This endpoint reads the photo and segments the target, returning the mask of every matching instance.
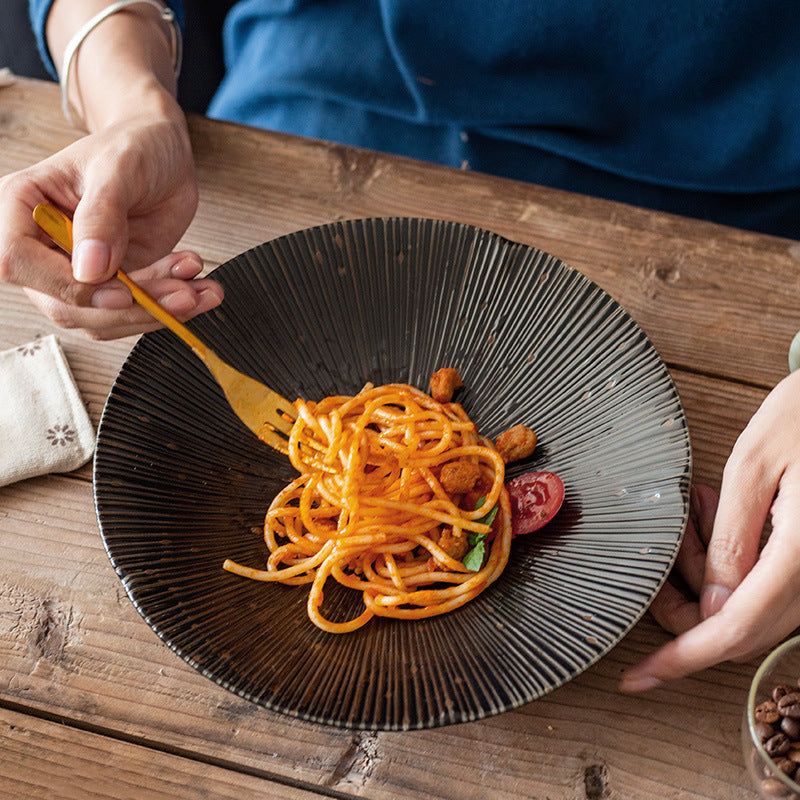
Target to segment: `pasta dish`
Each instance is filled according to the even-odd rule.
[[[307,606],[310,619],[322,630],[341,634],[360,628],[374,616],[414,619],[436,616],[464,605],[497,579],[508,561],[512,536],[511,508],[505,485],[505,459],[493,442],[481,436],[458,402],[442,402],[409,385],[397,383],[381,386],[366,385],[356,396],[333,396],[318,402],[296,401],[297,418],[288,443],[289,459],[300,475],[275,497],[266,514],[264,535],[269,554],[265,569],[256,569],[227,560],[223,568],[247,578],[293,585],[310,584]],[[349,620],[329,620],[322,613],[324,587],[329,578],[362,594],[364,610]]]

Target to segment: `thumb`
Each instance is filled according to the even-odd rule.
[[[127,209],[112,186],[104,186],[94,191],[87,191],[80,200],[73,217],[73,246],[72,265],[74,278],[79,282],[97,284],[113,277],[122,261],[128,244]]]

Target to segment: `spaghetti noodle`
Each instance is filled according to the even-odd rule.
[[[356,630],[375,616],[416,619],[434,616],[458,608],[479,594],[499,576],[507,563],[512,535],[510,503],[504,486],[505,462],[492,443],[481,436],[458,403],[441,403],[408,384],[392,384],[376,387],[369,384],[354,396],[331,396],[318,403],[296,400],[297,419],[289,436],[289,458],[300,474],[274,498],[265,516],[264,537],[270,554],[264,571],[226,560],[224,568],[244,577],[293,585],[311,584],[307,604],[309,618],[323,630],[339,634]],[[331,621],[321,613],[324,585],[329,578],[363,594],[364,611],[348,621]],[[468,490],[448,491],[443,475],[447,465],[468,466],[477,484]],[[464,567],[464,543],[471,537],[486,538],[490,550],[476,570]],[[493,525],[486,514],[497,507]]]

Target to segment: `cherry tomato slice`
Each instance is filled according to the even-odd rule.
[[[563,483],[556,473],[545,471],[535,471],[520,475],[507,483],[506,487],[509,493],[512,516],[512,532],[515,536],[529,533],[539,529],[548,523],[556,514],[563,503],[565,492]]]

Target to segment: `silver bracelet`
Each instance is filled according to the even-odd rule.
[[[60,82],[63,114],[71,124],[76,124],[72,113],[68,96],[68,88],[69,74],[75,54],[90,32],[108,17],[130,6],[137,5],[148,5],[156,8],[159,12],[163,21],[170,25],[173,62],[176,79],[180,72],[182,57],[182,38],[180,29],[172,9],[164,5],[157,0],[118,0],[99,12],[80,27],[68,43],[63,56]]]

